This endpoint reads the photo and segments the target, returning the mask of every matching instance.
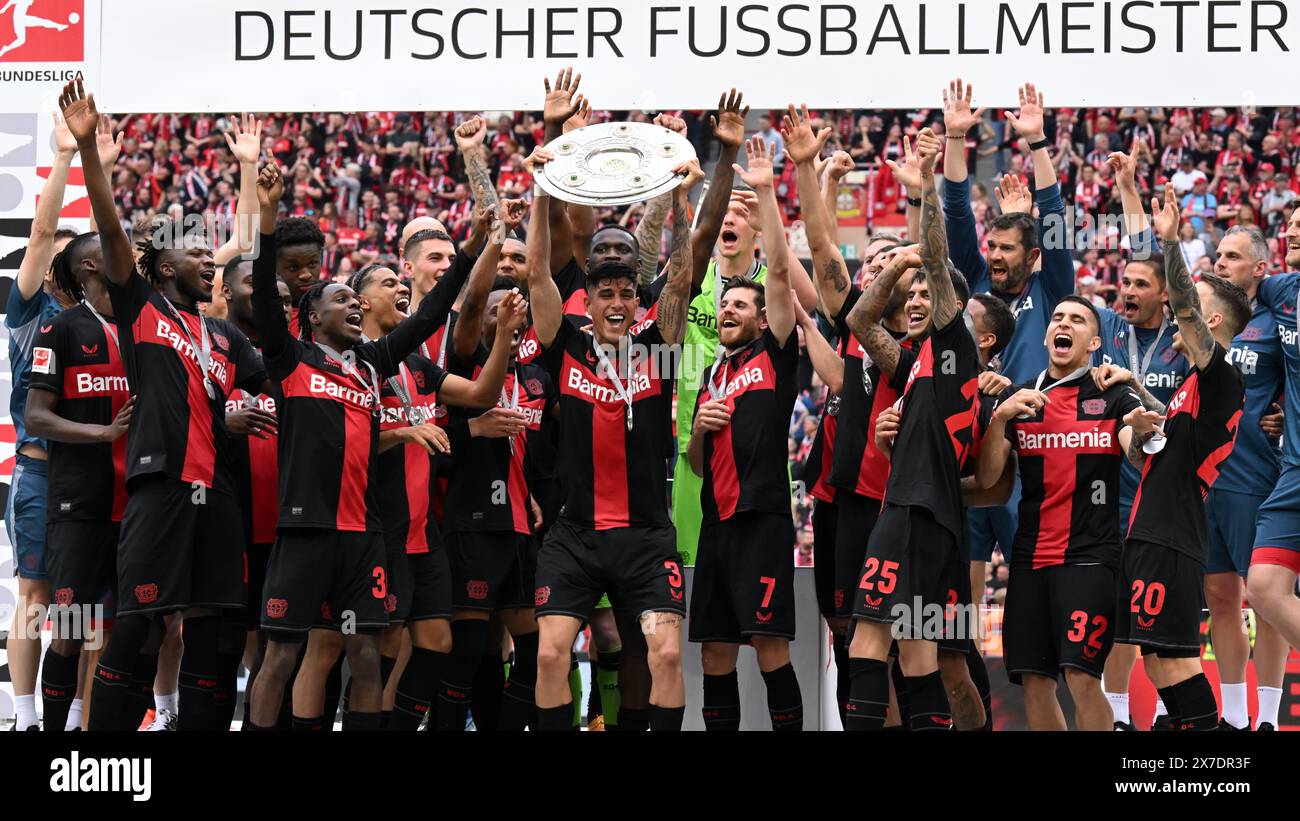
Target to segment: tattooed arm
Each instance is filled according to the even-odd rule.
[[[880,370],[892,380],[897,369],[901,349],[898,343],[879,322],[891,294],[898,280],[905,271],[920,266],[921,260],[915,250],[915,245],[899,250],[859,299],[846,318],[845,323]]]
[[[673,204],[673,193],[669,192],[654,198],[647,203],[641,220],[638,224],[635,233],[639,253],[637,281],[641,286],[648,286],[655,278],[658,273],[658,264],[660,245],[664,224]]]
[[[934,326],[936,330],[944,328],[962,313],[948,269],[948,246],[941,205],[938,197],[934,173],[934,166],[939,147],[938,139],[928,127],[918,135],[917,150],[922,159],[922,178],[923,200],[921,215],[921,261],[927,273],[926,279],[931,296]]]
[[[1185,354],[1197,369],[1203,369],[1210,363],[1215,346],[1215,339],[1202,314],[1200,300],[1179,245],[1178,232],[1181,217],[1173,186],[1167,186],[1162,209],[1158,200],[1153,200],[1152,207],[1155,232],[1160,238],[1165,259],[1166,284],[1170,305],[1178,325]]]
[[[704,177],[697,160],[688,165],[679,166],[678,171],[687,171],[688,177],[673,193],[674,200],[671,249],[667,270],[667,279],[658,301],[656,324],[664,341],[670,345],[681,344],[684,338],[687,305],[690,299],[692,275],[692,240],[688,216],[690,190]]]

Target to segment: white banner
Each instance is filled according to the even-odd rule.
[[[595,106],[610,109],[710,108],[725,87],[740,87],[754,106],[775,107],[794,101],[834,108],[938,106],[946,82],[957,74],[975,83],[980,104],[1014,106],[1016,86],[1029,79],[1044,87],[1048,105],[1262,105],[1294,103],[1295,56],[1300,47],[1300,10],[1292,0],[1085,0],[1078,2],[955,0],[754,3],[714,0],[646,3],[642,0],[449,2],[324,0],[103,0],[102,67],[90,80],[106,110],[121,112],[357,110],[503,110],[540,108],[542,76],[574,64]]]

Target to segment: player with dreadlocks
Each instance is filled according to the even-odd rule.
[[[112,193],[93,145],[99,115],[79,80],[64,87],[59,106],[81,150],[89,196],[101,231],[103,271],[117,325],[125,371],[136,398],[127,445],[125,475],[130,496],[123,514],[118,555],[117,622],[95,674],[91,729],[134,729],[141,716],[130,708],[132,681],[152,683],[156,654],[144,651],[152,635],[160,635],[161,615],[185,613],[185,645],[180,674],[180,730],[219,729],[234,694],[234,665],[242,651],[243,625],[223,614],[243,609],[243,539],[238,530],[240,516],[227,463],[224,400],[236,386],[255,391],[266,381],[261,362],[243,334],[230,322],[204,319],[195,305],[210,299],[215,268],[210,247],[201,235],[184,236],[179,244],[165,224],[146,241],[136,273],[130,243],[117,217]]]

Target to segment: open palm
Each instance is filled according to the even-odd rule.
[[[59,100],[60,109],[68,129],[75,139],[79,141],[93,139],[99,126],[99,114],[96,108],[93,95],[85,95],[82,79],[78,78],[65,86]]]
[[[745,184],[756,190],[772,188],[773,184],[773,159],[774,147],[770,145],[759,135],[755,135],[746,144],[748,168],[743,170],[739,165],[733,165],[733,169]]]

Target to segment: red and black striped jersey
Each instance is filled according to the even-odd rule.
[[[592,336],[577,329],[572,323],[562,322],[551,345],[545,349],[542,362],[554,381],[560,397],[561,474],[567,486],[566,503],[560,515],[582,527],[604,530],[626,527],[662,527],[670,524],[667,501],[667,464],[675,445],[671,435],[674,373],[666,357],[659,356],[667,347],[656,323],[627,338],[634,350],[649,352],[649,356],[609,355],[610,364],[619,371],[615,375],[626,394],[621,394],[605,368],[601,366]],[[632,399],[630,413],[624,395]]]
[[[906,374],[905,388],[896,405],[901,409],[900,429],[893,446],[893,463],[883,500],[892,504],[920,506],[930,511],[938,523],[951,531],[959,541],[963,539],[964,511],[960,486],[961,471],[972,448],[978,408],[978,375],[980,368],[975,344],[959,315],[942,328],[930,334],[917,351],[902,349],[894,381]]]
[[[401,364],[446,319],[465,276],[446,273],[414,313],[381,339],[361,343],[336,355],[290,335],[276,288],[274,235],[261,234],[259,254],[253,265],[253,312],[268,372],[275,381],[280,430],[278,527],[310,527],[355,532],[383,532],[379,503],[378,454],[382,383],[376,382],[398,374]]]
[[[731,422],[704,437],[704,472],[701,496],[702,523],[725,521],[737,512],[756,511],[787,514],[790,509],[788,443],[790,419],[797,393],[798,343],[794,328],[783,343],[766,328],[759,338],[704,371],[695,409],[713,399],[726,403]]]
[[[1005,435],[1017,455],[1022,494],[1019,509],[1019,524],[1012,553],[1013,568],[1036,569],[1058,565],[1087,564],[1117,565],[1122,543],[1118,527],[1120,466],[1124,457],[1118,434],[1125,415],[1142,405],[1130,387],[1115,385],[1102,392],[1089,372],[1051,388],[1046,406],[1030,419],[1014,419],[1005,426]],[[1036,389],[1034,382],[1016,388]]]
[[[1204,564],[1208,556],[1208,530],[1203,501],[1218,477],[1220,466],[1232,452],[1244,402],[1244,380],[1240,372],[1227,360],[1225,350],[1216,342],[1210,361],[1204,369],[1194,369],[1169,403],[1163,428],[1168,441],[1160,452],[1147,457],[1132,510],[1128,538],[1163,545],[1179,551]]]
[[[115,325],[109,317],[105,326],[85,304],[62,312],[40,328],[34,341],[30,388],[51,391],[58,397],[55,413],[68,421],[92,425],[110,425],[130,396]],[[127,437],[123,436],[112,443],[70,443],[49,439],[48,492],[47,520],[51,522],[84,520],[120,522],[126,501],[125,480]]]
[[[875,444],[875,423],[880,412],[894,404],[899,396],[894,382],[901,384],[903,379],[892,381],[885,378],[847,326],[846,318],[863,294],[857,286],[852,286],[835,320],[836,331],[840,341],[839,352],[844,362],[843,389],[840,398],[829,483],[835,487],[875,500],[883,499],[890,469],[890,461]],[[911,341],[903,334],[891,333],[905,349],[911,347]]]
[[[232,436],[230,449],[232,470],[244,520],[245,532],[250,544],[271,544],[275,542],[278,517],[278,431],[263,431],[268,434],[267,439],[256,436]],[[264,394],[254,394],[237,388],[226,400],[226,414],[253,407],[275,415],[277,407],[275,397]]]
[[[265,369],[253,346],[236,326],[225,320],[204,318],[191,306],[173,305],[137,273],[122,287],[109,280],[108,288],[119,332],[126,373],[136,399],[128,438],[126,470],[127,485],[137,478],[156,474],[230,494],[234,492],[230,474],[228,437],[224,424],[224,400],[236,387],[258,391],[267,379]],[[207,381],[199,363],[205,334],[210,345]],[[210,395],[204,381],[214,388]]]
[[[525,535],[532,534],[528,478],[536,458],[533,449],[541,437],[543,424],[556,403],[556,396],[548,375],[539,365],[514,362],[506,374],[498,407],[516,407],[526,418],[526,429],[511,439],[470,436],[468,428],[469,420],[482,414],[482,410],[451,407],[453,422],[449,430],[452,438],[451,468],[448,478],[443,526],[448,532],[511,531]],[[489,355],[488,349],[480,345],[470,361],[449,355],[453,372],[476,380]]]
[[[417,443],[403,443],[379,455],[380,513],[386,540],[391,544],[404,543],[407,554],[426,553],[441,545],[441,535],[433,511],[437,485],[433,480],[433,456]],[[383,414],[380,427],[382,431],[435,422],[437,397],[447,373],[433,362],[415,353],[402,362],[398,374],[383,380],[381,391]]]

